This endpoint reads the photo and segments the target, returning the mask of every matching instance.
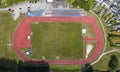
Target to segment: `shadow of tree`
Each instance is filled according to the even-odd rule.
[[[31,61],[27,62],[24,62],[20,60],[17,62],[14,60],[3,58],[1,58],[0,61],[0,72],[49,72],[49,64],[47,62],[43,61],[35,62]]]

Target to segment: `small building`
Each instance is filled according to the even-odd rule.
[[[120,23],[116,23],[114,26],[114,30],[120,30]]]
[[[52,0],[46,0],[46,2],[51,3],[54,1]]]
[[[82,34],[86,34],[86,29],[84,27],[82,30]]]
[[[103,6],[104,4],[106,8],[109,9],[112,4],[112,2],[108,0],[105,0],[102,2]]]

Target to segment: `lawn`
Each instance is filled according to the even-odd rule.
[[[120,43],[120,36],[112,36],[110,37],[110,41],[114,46],[116,43]]]
[[[80,68],[81,68],[85,65],[50,65],[50,71],[53,72],[79,72]]]
[[[0,5],[1,3],[0,8],[4,8],[10,6],[14,4],[19,4],[17,3],[22,2],[26,0],[4,0],[0,3]]]
[[[19,59],[15,53],[13,48],[12,45],[12,39],[14,31],[17,25],[18,24],[16,23],[21,21],[21,17],[16,21],[14,21],[12,17],[8,11],[0,11],[0,58],[4,57],[5,58],[15,59],[18,60]]]
[[[110,68],[108,68],[108,63],[110,59],[111,54],[112,55],[116,55],[117,58],[119,62],[119,68],[118,68],[120,71],[120,59],[119,55],[120,57],[120,52],[115,52],[108,54],[102,57],[99,62],[93,65],[93,69],[96,70],[98,70],[96,69],[106,71]]]
[[[60,59],[82,59],[83,57],[83,52],[82,41],[83,43],[82,36],[82,24],[80,23],[41,23],[37,24],[33,23],[31,27],[33,35],[32,36],[32,49],[33,53],[32,58],[34,58],[41,59],[43,55],[44,57],[45,55],[46,59],[55,59],[57,55],[58,57],[59,55]]]

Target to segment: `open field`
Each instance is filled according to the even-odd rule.
[[[120,63],[120,59],[119,55],[120,57],[120,52],[113,52],[115,53],[111,53],[104,56],[102,58],[99,62],[93,65],[93,69],[95,70],[99,69],[97,70],[108,70],[108,63],[110,59],[111,54],[112,55],[116,55],[117,58],[119,62]],[[119,63],[119,68],[118,71],[120,68],[120,64]]]
[[[112,36],[111,35],[110,40],[113,45],[116,45],[116,43],[120,43],[120,36]]]
[[[83,65],[50,65],[50,71],[57,72],[78,72],[80,69],[81,67],[82,69]]]
[[[13,48],[12,47],[12,39],[13,33],[17,25],[17,22],[20,22],[22,20],[20,19],[24,17],[21,17],[16,21],[13,20],[12,17],[9,12],[5,11],[1,11],[0,14],[0,59],[2,57],[7,58],[14,59],[18,60],[19,59],[15,53]]]
[[[33,58],[37,58],[38,59],[43,57],[41,56],[45,56],[48,59],[55,59],[56,56],[59,56],[61,60],[62,59],[82,59],[83,55],[82,52],[83,54],[82,50],[83,52],[82,43],[82,27],[80,23],[41,23],[37,24],[32,24],[32,34],[33,32],[32,39],[32,46],[33,54]]]

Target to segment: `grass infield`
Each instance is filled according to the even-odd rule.
[[[82,34],[82,24],[80,23],[37,23],[39,24],[33,23],[31,27],[32,35],[33,33],[32,38],[32,49],[33,53],[32,58],[39,59],[41,59],[43,55],[47,59],[56,59],[56,56],[59,56],[60,59],[82,59],[83,57],[83,52],[82,41],[83,43]]]

